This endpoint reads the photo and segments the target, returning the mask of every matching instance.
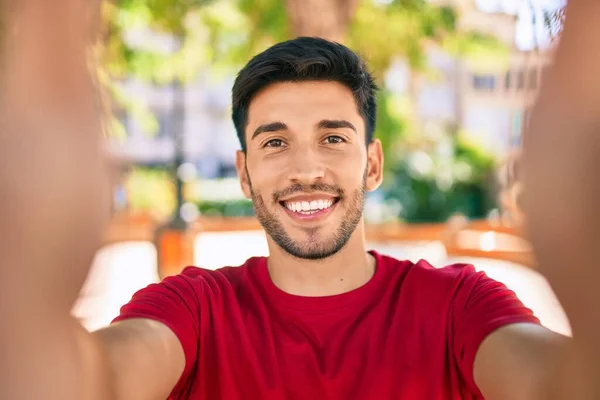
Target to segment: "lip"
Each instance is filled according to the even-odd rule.
[[[330,214],[331,214],[338,204],[338,201],[335,201],[332,206],[324,210],[320,210],[314,213],[305,215],[306,214],[301,214],[290,210],[286,207],[280,202],[280,206],[287,214],[289,216],[294,220],[302,222],[306,222],[310,221],[312,222],[321,220],[325,218]],[[292,198],[296,201],[300,201],[298,196],[298,198]],[[289,199],[285,201],[290,201]]]

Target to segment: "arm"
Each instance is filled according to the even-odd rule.
[[[173,332],[163,324],[152,320],[134,319],[121,322],[93,333],[88,332],[73,319],[41,335],[20,330],[18,333],[27,339],[28,349],[15,348],[13,353],[18,365],[3,371],[4,377],[15,379],[5,387],[0,388],[3,398],[44,399],[123,400],[163,400],[168,397],[184,369],[185,361],[181,344]],[[35,323],[35,332],[42,327]],[[27,366],[27,371],[19,366]]]
[[[600,181],[597,174],[600,169],[600,76],[597,72],[600,67],[599,35],[600,2],[585,0],[569,0],[567,7],[567,18],[552,70],[543,85],[524,142],[523,168],[525,189],[523,199],[526,220],[541,271],[549,281],[568,316],[573,332],[573,339],[567,339],[538,327],[509,326],[493,333],[481,345],[475,363],[475,378],[486,398],[491,400],[514,399],[571,399],[584,400],[596,398],[600,392],[600,315],[596,306],[600,302],[598,258]]]
[[[185,358],[182,346],[176,335],[166,326],[159,322],[147,319],[132,319],[117,323],[109,327],[93,333],[89,340],[95,342],[104,349],[109,372],[109,381],[116,395],[110,399],[127,400],[163,400],[167,398],[179,379],[184,369],[185,363]]]
[[[166,398],[184,367],[182,346],[166,325],[149,321],[127,321],[93,334],[87,332],[69,315],[87,274],[90,263],[97,248],[109,206],[108,174],[101,144],[97,88],[94,84],[93,74],[87,63],[88,43],[94,32],[100,5],[100,0],[4,0],[0,5],[2,56],[0,83],[0,284],[0,399],[97,400]]]
[[[597,306],[600,302],[600,271],[598,267],[600,242],[600,180],[597,175],[600,168],[600,56],[600,3],[592,0],[569,0],[567,7],[567,16],[560,44],[557,48],[554,65],[541,89],[539,100],[533,112],[530,126],[524,137],[524,156],[523,161],[524,185],[523,202],[527,223],[541,271],[548,280],[567,314],[572,328],[573,337],[565,356],[565,362],[558,366],[560,370],[555,377],[551,391],[556,398],[571,398],[580,400],[597,398],[600,388],[600,314]]]
[[[481,343],[475,359],[474,368],[474,378],[476,383],[486,400],[525,400],[548,399],[546,389],[552,386],[559,372],[557,367],[564,364],[571,339],[551,331],[539,325],[525,323],[505,326],[492,333]]]

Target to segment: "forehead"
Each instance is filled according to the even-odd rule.
[[[309,123],[313,124],[324,119],[344,119],[354,123],[357,128],[362,128],[362,119],[355,100],[350,89],[338,82],[318,81],[309,81],[305,82],[283,82],[270,85],[258,92],[250,103],[248,114],[247,132],[259,125],[276,121],[280,121],[290,125],[301,123]]]

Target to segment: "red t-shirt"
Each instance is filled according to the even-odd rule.
[[[471,265],[452,265],[438,270],[422,260],[415,264],[374,253],[377,263],[376,273],[368,283],[348,293],[325,297],[303,297],[288,294],[277,288],[270,279],[265,258],[251,258],[241,267],[229,267],[213,271],[188,266],[179,276],[167,278],[136,293],[130,303],[124,306],[116,321],[131,318],[149,318],[164,323],[179,337],[184,350],[187,365],[169,399],[214,400],[295,400],[482,399],[473,377],[473,365],[476,352],[483,339],[498,327],[517,322],[540,323],[504,285],[474,270]]]

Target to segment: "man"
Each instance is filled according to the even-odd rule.
[[[140,291],[123,309],[115,325],[97,334],[102,337],[135,328],[147,330],[166,342],[164,347],[174,359],[161,364],[160,377],[145,387],[176,399],[307,399],[381,399],[404,398],[424,399],[481,398],[480,388],[486,395],[516,398],[508,385],[497,385],[496,376],[503,364],[521,360],[528,369],[508,369],[502,374],[513,374],[521,395],[529,399],[536,389],[531,376],[544,367],[537,358],[524,356],[528,343],[540,337],[557,344],[563,339],[539,326],[537,319],[504,287],[465,265],[436,269],[424,262],[414,264],[366,251],[362,216],[365,192],[376,189],[381,184],[383,160],[380,141],[373,138],[376,111],[375,86],[361,59],[344,46],[315,38],[301,38],[276,45],[257,56],[239,74],[233,88],[233,118],[242,148],[237,154],[237,166],[243,191],[253,202],[257,216],[267,234],[270,257],[249,259],[243,266],[214,271],[188,268],[182,274]],[[144,328],[150,320],[155,328]],[[120,349],[118,359],[128,353]]]
[[[65,205],[49,202],[35,211],[32,223],[26,207],[52,198],[52,194],[19,182],[7,163],[2,169],[12,199],[26,202],[0,204],[5,223],[1,245],[4,258],[0,279],[0,314],[3,320],[0,336],[5,356],[0,362],[0,397],[24,399],[360,399],[501,399],[596,398],[594,356],[597,346],[592,339],[596,321],[590,308],[574,311],[576,334],[582,326],[583,341],[567,339],[540,326],[536,318],[504,286],[462,264],[436,269],[426,263],[396,260],[366,249],[362,216],[365,191],[375,190],[381,183],[383,160],[380,142],[372,137],[375,124],[375,86],[362,61],[346,47],[319,39],[303,38],[276,45],[253,59],[238,75],[233,91],[233,118],[243,148],[236,157],[243,192],[253,201],[257,216],[268,235],[270,258],[252,258],[240,267],[209,271],[193,267],[137,293],[111,326],[94,333],[86,332],[67,314],[82,280],[83,266],[101,222],[83,217],[87,205],[101,206],[102,191],[80,192],[68,182],[89,174],[103,182],[93,135],[74,135],[80,124],[59,126],[67,149],[58,160],[35,141],[29,143],[50,169],[32,157],[30,170],[50,179],[82,201]],[[18,135],[2,135],[3,157],[31,154]],[[30,109],[19,103],[16,111],[5,116],[13,130],[25,126]],[[72,106],[91,105],[84,92],[74,90],[65,97]],[[57,0],[53,7],[80,5],[79,0]],[[43,141],[34,126],[23,135]],[[24,62],[38,75],[49,68]],[[576,293],[566,291],[567,305],[575,304]],[[36,21],[42,27],[50,24],[41,12]],[[67,57],[60,61],[73,67],[81,64]],[[41,110],[51,109],[52,103],[40,102]],[[549,242],[539,235],[540,249]],[[58,23],[67,17],[59,12],[56,16]],[[59,74],[68,83],[73,75]],[[57,37],[70,38],[67,29]],[[64,49],[65,42],[51,42]],[[593,290],[584,298],[594,298]]]

